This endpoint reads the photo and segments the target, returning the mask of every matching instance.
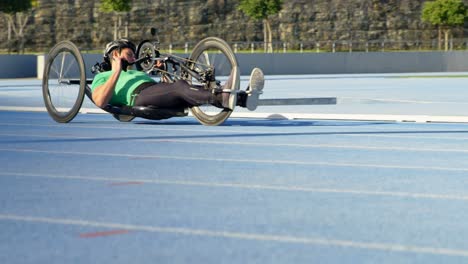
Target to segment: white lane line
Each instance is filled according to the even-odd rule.
[[[339,97],[340,100],[347,102],[347,101],[352,102],[379,102],[386,103],[384,102],[395,103],[399,103],[418,104],[443,104],[468,105],[468,103],[467,102],[449,101],[440,101],[418,100],[410,99],[380,98],[360,97],[346,96],[342,96],[344,97]]]
[[[364,102],[362,101],[369,102],[381,102],[402,103],[423,104],[468,104],[465,102],[461,102],[441,101],[433,101],[413,100],[408,99],[404,100],[400,99],[395,99],[375,98],[355,97],[339,97],[341,100],[353,102]]]
[[[119,123],[115,123],[115,125],[110,126],[100,125],[98,126],[89,124],[75,123],[70,123],[66,125],[57,123],[55,124],[28,124],[24,123],[2,122],[0,126],[26,126],[49,127],[72,128],[90,128],[103,129],[114,128],[118,129],[145,130],[179,131],[195,131],[226,132],[249,133],[248,131],[242,130],[243,131],[235,130],[228,130],[225,126],[221,129],[214,127],[203,127],[198,129],[194,128],[187,129],[185,128],[176,128],[158,127],[157,125],[148,127],[147,126],[123,126]],[[392,134],[403,133],[415,134],[423,136],[428,133],[455,133],[464,134],[468,133],[468,129],[450,128],[445,128],[436,130],[432,129],[416,128],[388,128],[376,127],[371,123],[367,125],[372,127],[372,131],[364,131],[360,130],[352,131],[330,131],[316,130],[324,127],[324,125],[309,125],[315,131],[307,131],[313,133],[335,133],[339,134],[344,133],[361,133],[376,134],[377,136],[381,133],[383,134],[387,133]],[[251,134],[258,133],[272,133],[272,130],[256,130]],[[364,121],[341,121],[343,122],[350,123],[350,127],[353,127],[352,123],[358,123]],[[114,123],[114,121],[96,120],[94,122],[110,123]],[[329,121],[313,121],[318,123],[323,122],[334,122],[332,121],[340,122],[340,120],[333,120]],[[278,132],[287,134],[288,132]],[[293,124],[289,127],[295,127]],[[185,125],[181,122],[181,126]],[[293,121],[285,121],[288,122],[295,122]],[[134,123],[137,125],[138,122]]]
[[[36,107],[18,106],[0,106],[0,111],[10,111],[25,112],[23,111],[32,112],[45,112],[47,108],[43,107]]]
[[[341,113],[335,114],[313,113],[280,113],[270,112],[266,113],[262,112],[233,112],[230,117],[237,118],[251,118],[274,119],[283,119],[285,118],[290,120],[295,119],[322,120],[340,120],[379,121],[402,122],[418,122],[422,123],[431,122],[468,123],[468,116],[456,116],[434,115],[404,115],[382,114],[347,114]],[[45,111],[45,107],[29,107],[7,106],[0,106],[0,111],[20,111],[41,112]],[[102,110],[97,108],[81,108],[80,113],[91,113],[102,114],[107,113]],[[191,112],[189,115],[192,116]]]
[[[298,131],[292,132],[284,132],[268,130],[261,131],[259,130],[248,132],[250,131],[245,131],[222,129],[205,128],[199,129],[169,128],[165,128],[153,126],[149,127],[139,126],[124,126],[120,125],[112,126],[99,126],[76,124],[62,125],[64,124],[39,124],[17,123],[0,123],[0,126],[53,127],[58,127],[62,129],[75,129],[79,128],[88,129],[86,128],[97,129],[129,130],[148,131],[172,131],[183,132],[220,133],[221,136],[224,133],[230,133],[239,134],[240,137],[248,135],[257,136],[267,135],[284,136],[299,134],[317,137],[318,136],[329,136],[352,137],[365,137],[388,138],[400,138],[416,140],[433,139],[440,139],[454,141],[464,141],[468,140],[468,137],[462,137],[459,135],[468,133],[468,130],[465,132],[458,129],[447,129],[434,131],[428,130],[411,130],[407,129],[397,130],[390,130],[372,131],[380,129],[373,128],[368,131],[343,131],[343,132],[315,130],[302,132]],[[433,133],[444,134],[452,134],[457,133],[457,135],[452,137],[442,136],[427,136],[428,133]],[[208,134],[212,136],[216,134]]]
[[[203,182],[195,181],[151,179],[125,178],[108,177],[74,176],[52,175],[26,173],[4,172],[0,172],[0,176],[5,177],[13,176],[14,177],[27,177],[46,178],[72,180],[94,181],[105,182],[133,182],[164,185],[174,185],[218,188],[227,188],[248,189],[274,191],[297,192],[316,193],[324,193],[347,194],[355,195],[376,196],[399,197],[403,198],[422,199],[447,200],[455,200],[468,201],[468,196],[464,195],[453,195],[429,193],[397,192],[385,191],[373,191],[349,189],[327,188],[314,188],[298,186],[265,185],[261,184],[248,184],[232,183],[210,182]]]
[[[453,123],[468,123],[468,116],[454,116],[432,115],[411,115],[377,114],[345,114],[341,113],[335,114],[313,113],[263,113],[257,112],[253,113],[241,112],[233,112],[230,117],[245,118],[253,118],[276,119],[287,119],[291,120],[295,119],[314,120],[331,120],[346,121],[344,120],[353,121],[373,121],[396,122],[407,122],[426,123],[430,122]]]
[[[83,139],[96,140],[111,140],[145,142],[164,142],[197,144],[212,145],[210,144],[223,145],[235,145],[252,146],[275,147],[284,147],[307,148],[322,148],[345,149],[370,150],[382,151],[380,150],[399,151],[424,152],[468,153],[468,149],[428,148],[393,147],[366,146],[346,145],[320,144],[306,144],[284,143],[260,143],[256,142],[234,141],[197,140],[169,139],[136,139],[131,137],[127,139],[122,137],[107,137],[103,138],[97,137],[90,137],[59,135],[50,135],[28,134],[20,134],[0,133],[0,136],[9,137],[20,137],[43,138],[62,138],[72,140],[76,139],[79,140]]]
[[[401,151],[424,152],[449,152],[464,153],[468,153],[468,149],[449,149],[445,148],[441,149],[431,148],[421,148],[399,147],[387,147],[367,146],[345,145],[319,144],[305,144],[283,143],[259,143],[255,142],[235,141],[226,141],[204,140],[190,140],[168,139],[151,139],[147,140],[143,139],[136,141],[153,142],[171,142],[180,143],[203,144],[209,144],[232,145],[262,146],[283,147],[312,148],[329,148],[348,149],[371,150],[380,150]]]
[[[0,136],[9,137],[22,137],[41,138],[57,138],[76,139],[94,139],[92,140],[101,139],[97,137],[86,137],[71,135],[63,135],[53,134],[49,135],[29,134],[22,134],[18,133],[14,134],[8,133],[0,133]],[[114,139],[122,139],[121,137],[117,137]]]
[[[421,247],[412,245],[408,245],[385,243],[371,243],[348,240],[343,240],[307,237],[262,234],[258,233],[248,233],[210,230],[173,227],[164,227],[145,225],[139,225],[125,224],[110,222],[99,222],[80,219],[53,218],[47,217],[27,216],[10,214],[0,214],[0,220],[7,221],[18,221],[49,224],[104,228],[155,233],[164,233],[191,236],[214,237],[233,239],[274,242],[294,244],[303,244],[316,246],[339,247],[352,248],[393,252],[400,252],[437,255],[453,256],[468,257],[468,250],[433,247]]]
[[[131,154],[119,153],[80,152],[76,151],[54,151],[48,150],[26,149],[22,149],[18,148],[14,149],[8,148],[0,148],[0,151],[7,152],[41,153],[71,155],[96,156],[115,157],[119,157],[141,159],[159,159],[182,160],[210,161],[223,162],[255,163],[268,164],[307,165],[324,166],[335,167],[349,167],[372,168],[397,169],[420,170],[454,171],[468,171],[468,168],[445,167],[429,166],[406,166],[396,165],[374,164],[343,163],[321,162],[286,160],[266,160],[244,159],[215,158],[203,157],[176,156],[164,155]]]
[[[361,137],[366,137],[387,138],[405,139],[418,140],[423,140],[428,139],[433,140],[431,139],[438,140],[446,140],[463,141],[467,141],[468,137],[461,137],[458,135],[450,136],[428,136],[423,134],[427,134],[427,132],[424,132],[420,134],[416,132],[408,132],[408,135],[388,135],[383,132],[380,134],[374,134],[370,133],[366,134],[340,134],[339,136]],[[392,134],[391,132],[388,134]],[[450,133],[452,132],[448,132],[446,133]],[[405,133],[400,133],[403,134]]]

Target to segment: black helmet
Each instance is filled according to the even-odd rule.
[[[109,55],[113,50],[117,48],[120,50],[124,48],[130,48],[134,53],[136,52],[136,48],[134,44],[130,41],[126,39],[118,39],[120,40],[115,40],[111,42],[107,43],[104,52],[104,58],[105,60],[109,60]]]

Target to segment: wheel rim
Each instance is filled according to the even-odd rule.
[[[139,47],[137,57],[141,58],[149,56],[154,59],[156,55],[155,53],[154,46],[149,42],[147,41],[142,43]],[[146,72],[152,70],[154,65],[154,61],[150,60],[149,60],[138,63],[137,67],[138,69]]]
[[[216,81],[219,81],[220,85],[223,86],[229,77],[230,74],[238,74],[237,62],[235,60],[229,52],[224,50],[231,48],[222,46],[218,41],[206,41],[200,50],[195,49],[191,56],[191,60],[194,62],[193,68],[203,71],[214,69],[214,73],[216,77]],[[232,111],[215,107],[210,104],[206,104],[192,108],[192,113],[203,123],[209,125],[216,125],[223,122],[224,120],[228,118]],[[192,78],[188,80],[194,85],[202,85],[196,79]],[[216,86],[216,82],[212,82],[205,86],[206,90]],[[232,89],[239,89],[238,82],[237,82]]]
[[[50,103],[51,110],[59,117],[65,117],[75,110],[76,106],[76,102],[80,99],[81,93],[80,87],[81,81],[81,72],[79,61],[71,51],[66,48],[59,49],[57,53],[51,60],[48,69],[47,88],[47,97]],[[78,82],[70,83],[70,80],[78,80]]]

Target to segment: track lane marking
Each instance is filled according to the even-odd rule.
[[[104,231],[87,233],[83,233],[78,236],[81,238],[93,238],[110,236],[117,235],[126,234],[130,232],[129,230],[111,230],[107,231]]]
[[[257,135],[269,134],[274,133],[278,135],[287,135],[296,132],[271,132],[270,130],[266,130],[251,132],[243,130],[223,129],[208,127],[204,127],[203,129],[191,128],[169,128],[153,126],[149,127],[145,126],[138,126],[138,122],[134,124],[137,126],[122,125],[118,123],[114,126],[103,125],[99,126],[85,124],[71,123],[68,125],[58,124],[30,124],[18,123],[2,122],[0,126],[25,126],[29,127],[33,126],[42,127],[55,127],[76,129],[77,128],[110,129],[125,130],[160,131],[202,132],[217,133],[237,133]],[[333,131],[308,131],[304,132],[316,136],[330,135],[347,136],[356,136],[395,137],[406,137],[403,135],[395,135],[399,133],[404,134],[415,134],[411,136],[407,138],[422,137],[429,133],[468,134],[468,127],[466,130],[453,128],[440,130],[426,129],[403,129],[395,128],[391,129],[385,128],[373,127],[372,130],[362,131],[345,131],[341,132]],[[321,121],[311,120],[311,122],[342,122],[339,120]],[[366,123],[370,121],[342,121],[343,122],[357,123],[362,122]],[[323,128],[323,125],[310,125],[310,127],[317,128]],[[368,126],[374,126],[371,122]],[[295,121],[286,121],[290,123]],[[106,122],[101,120],[98,122]],[[430,136],[427,138],[435,138]],[[463,138],[468,140],[468,137]],[[161,125],[165,125],[163,122]],[[400,123],[394,123],[398,125]],[[293,124],[291,127],[295,127]]]
[[[423,152],[443,152],[468,153],[468,149],[429,148],[403,147],[390,147],[368,146],[345,145],[321,144],[306,144],[284,143],[260,143],[256,142],[234,141],[197,140],[171,139],[139,139],[129,138],[128,141],[145,142],[163,142],[178,143],[201,144],[237,145],[250,146],[292,147],[303,148],[330,148],[347,149],[370,150],[381,150],[400,151]],[[45,135],[31,134],[29,135],[21,134],[0,133],[0,136],[20,137],[43,138],[61,138],[73,140],[75,139],[82,140],[80,139],[98,140],[102,138],[96,137],[73,136],[61,135]],[[125,140],[123,137],[106,137],[105,140]]]
[[[127,178],[80,176],[46,175],[40,174],[5,172],[0,172],[0,176],[8,177],[9,176],[46,178],[50,178],[70,180],[99,181],[104,182],[110,182],[111,186],[127,185],[129,183],[144,184],[174,185],[219,188],[229,188],[248,189],[274,191],[300,192],[313,193],[325,193],[346,194],[357,195],[380,196],[420,199],[451,200],[468,201],[468,195],[457,195],[445,194],[425,193],[403,192],[381,191],[374,191],[350,189],[328,188],[319,188],[296,186],[254,184],[250,184],[213,182],[188,181],[180,180],[164,180]]]
[[[292,160],[287,161],[283,160],[265,160],[243,159],[216,158],[198,157],[188,157],[164,155],[133,154],[117,153],[82,152],[66,151],[55,151],[31,149],[23,149],[17,148],[13,149],[7,148],[0,148],[0,152],[13,152],[36,153],[42,153],[55,154],[70,155],[93,156],[115,157],[130,158],[157,159],[200,161],[232,162],[247,163],[274,164],[303,165],[327,166],[332,167],[347,167],[370,168],[398,169],[417,170],[455,171],[468,171],[468,168],[421,166],[400,166],[396,165],[374,164],[341,163],[323,162],[298,161]]]
[[[433,148],[421,148],[399,147],[389,147],[367,146],[343,145],[321,144],[305,144],[283,143],[265,143],[238,141],[231,141],[199,140],[190,140],[168,139],[151,139],[147,140],[143,139],[136,141],[153,142],[169,142],[182,143],[205,144],[235,145],[258,146],[287,147],[308,148],[330,148],[347,149],[370,150],[381,150],[400,151],[423,152],[449,152],[464,153],[468,153],[468,149],[451,149],[443,148],[439,149]]]
[[[108,222],[99,222],[80,219],[57,218],[19,215],[9,214],[0,214],[0,220],[7,221],[15,221],[61,225],[92,227],[104,228],[120,230],[137,231],[153,233],[164,233],[191,236],[213,237],[233,239],[274,242],[293,244],[303,244],[316,246],[339,247],[360,249],[393,252],[402,252],[420,254],[442,255],[451,256],[468,257],[468,250],[437,247],[422,247],[413,245],[409,245],[386,243],[373,243],[348,240],[328,239],[317,237],[305,237],[267,234],[209,230],[203,229],[195,229],[175,227],[164,227],[145,225],[137,225]]]
[[[411,114],[412,115],[404,114],[359,114],[339,113],[335,114],[327,113],[308,113],[286,112],[242,112],[235,112],[231,114],[231,118],[251,118],[274,119],[284,119],[293,120],[297,119],[310,120],[334,120],[365,121],[403,122],[418,122],[422,123],[433,122],[468,123],[468,116],[450,115],[433,115]],[[44,112],[47,110],[43,107],[0,106],[0,111],[9,111],[22,112],[26,111],[31,112]],[[100,114],[106,114],[103,110],[96,108],[88,108],[82,107],[79,113]],[[188,116],[193,116],[190,112]],[[213,113],[207,112],[208,115]],[[341,100],[339,97],[338,102]]]

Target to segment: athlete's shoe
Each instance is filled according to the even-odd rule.
[[[253,111],[257,108],[259,100],[259,97],[262,92],[264,85],[264,75],[261,69],[255,67],[252,71],[249,82],[249,86],[246,91],[247,95],[246,103],[246,107],[251,111]]]

